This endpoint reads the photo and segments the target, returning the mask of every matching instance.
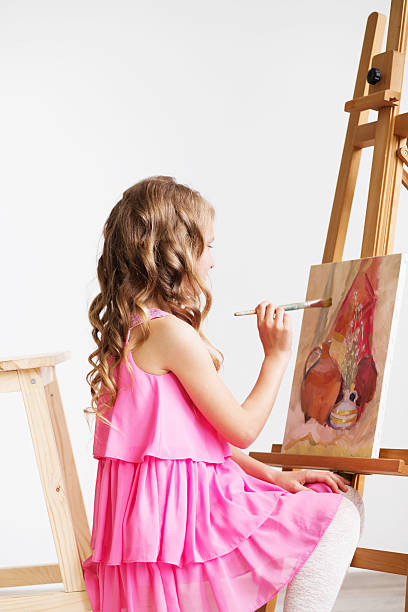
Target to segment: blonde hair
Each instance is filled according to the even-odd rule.
[[[168,176],[152,176],[138,182],[124,192],[122,198],[113,208],[103,227],[104,246],[96,268],[101,292],[91,301],[88,314],[92,327],[92,335],[98,348],[87,358],[93,369],[85,377],[91,389],[91,405],[83,411],[87,414],[91,414],[114,427],[102,414],[113,406],[117,395],[117,385],[113,372],[123,357],[127,368],[132,376],[127,354],[150,336],[149,311],[145,304],[153,301],[162,309],[175,315],[195,328],[208,348],[217,372],[224,361],[224,356],[202,333],[201,327],[212,305],[212,296],[207,286],[197,273],[196,264],[205,249],[205,232],[215,215],[214,207],[198,192]],[[141,341],[131,341],[125,346],[125,338],[130,327],[132,314],[141,315]],[[201,294],[206,300],[201,309]],[[182,282],[184,278],[188,283],[188,291]],[[211,352],[215,350],[221,359]],[[102,409],[97,408],[100,402]]]

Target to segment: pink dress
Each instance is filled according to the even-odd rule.
[[[174,373],[158,375],[147,373],[137,365],[128,353],[134,381],[122,359],[115,374],[119,390],[115,405],[104,414],[116,427],[117,431],[96,420],[93,454],[98,461],[95,491],[91,548],[94,552],[82,564],[86,586],[94,612],[252,612],[268,601],[291,580],[312,553],[334,516],[343,496],[322,483],[309,484],[318,494],[307,491],[291,493],[280,487],[249,475],[232,459],[230,446],[197,408]],[[173,314],[158,309],[150,309],[150,319]],[[133,315],[132,326],[141,322],[137,315]]]

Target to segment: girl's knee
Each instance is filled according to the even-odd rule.
[[[347,489],[347,491],[342,491],[342,494],[346,497],[348,497],[353,500],[357,500],[358,502],[364,504],[363,499],[359,492],[353,487],[349,485],[346,485]]]
[[[365,511],[364,500],[360,494],[357,490],[350,486],[346,485],[347,487],[347,491],[342,493],[345,497],[351,501],[357,508],[359,512],[362,519],[364,518]]]
[[[347,507],[348,505],[349,510],[347,511],[350,516],[350,520],[354,520],[351,517],[352,514],[356,515],[356,510],[358,511],[360,528],[359,529],[359,537],[361,537],[363,531],[365,516],[365,508],[363,499],[358,491],[351,486],[347,486],[347,492],[340,491],[343,496],[342,506]]]

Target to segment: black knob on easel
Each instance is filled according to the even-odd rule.
[[[381,79],[381,73],[379,69],[377,68],[372,68],[368,71],[366,79],[368,83],[372,85],[374,85],[380,81]]]

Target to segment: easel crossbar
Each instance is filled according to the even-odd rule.
[[[249,456],[264,463],[274,466],[289,468],[322,469],[345,472],[355,474],[383,474],[399,476],[408,476],[408,450],[402,449],[381,449],[379,458],[348,457],[330,456],[319,456],[283,453],[274,449],[282,446],[279,444],[273,444],[274,452],[249,452]]]

